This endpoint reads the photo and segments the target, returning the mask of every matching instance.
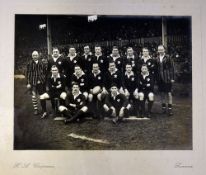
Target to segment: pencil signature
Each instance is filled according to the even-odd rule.
[[[14,162],[13,168],[17,169],[18,168],[22,169],[33,168],[54,168],[56,167],[52,165],[48,165],[37,162],[33,163],[27,162],[16,162],[15,164]]]
[[[182,162],[178,162],[174,164],[176,165],[173,167],[178,168],[193,168],[193,165],[183,164]]]

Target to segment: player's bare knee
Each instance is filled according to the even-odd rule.
[[[81,109],[81,111],[85,112],[84,113],[88,111],[88,107],[87,106],[83,106]]]
[[[139,94],[139,100],[142,101],[144,100],[144,95],[141,91]]]
[[[63,92],[60,94],[60,98],[64,100],[66,99],[67,95],[65,92]]]
[[[59,106],[58,110],[61,112],[64,112],[62,111],[66,110],[68,109],[64,106]]]
[[[154,101],[154,94],[153,93],[149,93],[148,95],[149,101]]]
[[[97,99],[100,101],[101,101],[101,93],[97,95]]]
[[[91,94],[89,94],[88,97],[89,102],[92,102],[93,98],[93,95]]]
[[[84,92],[83,94],[87,100],[88,97],[88,92]]]
[[[47,93],[43,93],[45,94],[40,95],[40,100],[44,100],[49,99],[49,95]]]
[[[109,107],[105,104],[104,103],[103,107],[105,111],[108,111],[109,109]]]

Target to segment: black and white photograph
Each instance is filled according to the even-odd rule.
[[[193,143],[192,86],[192,16],[122,15],[84,15],[19,14],[15,14],[14,45],[14,130],[13,150],[20,150],[193,150]]]

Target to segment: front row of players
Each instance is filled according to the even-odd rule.
[[[58,68],[54,65],[51,69],[51,76],[48,77],[47,81],[48,87],[48,91],[40,95],[40,99],[43,112],[42,118],[47,117],[46,104],[46,100],[50,99],[54,111],[57,106],[56,101],[59,100],[58,111],[66,117],[65,123],[66,123],[78,120],[83,117],[88,113],[93,113],[94,118],[100,118],[105,116],[109,116],[113,117],[113,122],[116,123],[131,114],[138,116],[138,112],[140,117],[145,117],[145,105],[146,99],[148,102],[148,110],[146,114],[149,118],[151,115],[151,111],[154,99],[154,95],[153,91],[154,87],[154,78],[150,74],[148,70],[147,65],[142,65],[141,69],[141,73],[139,77],[136,76],[132,70],[132,65],[128,63],[126,66],[126,70],[125,74],[123,78],[117,71],[115,67],[115,63],[111,62],[109,65],[109,72],[104,77],[99,69],[98,63],[93,63],[93,67],[92,72],[87,77],[80,67],[81,66],[76,65],[74,69],[74,73],[71,78],[72,82],[71,88],[67,94],[66,89],[66,77],[62,74],[59,73]]]

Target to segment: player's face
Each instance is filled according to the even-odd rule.
[[[148,49],[143,49],[143,55],[144,57],[148,57],[149,56],[149,52]]]
[[[93,64],[93,70],[96,74],[99,70],[99,65],[97,64]]]
[[[37,51],[35,51],[32,53],[32,57],[34,61],[37,61],[39,57],[39,55]]]
[[[85,47],[84,48],[84,52],[85,54],[89,54],[90,50],[88,46],[87,46]]]
[[[143,74],[147,74],[148,72],[148,68],[146,66],[142,66],[141,71]]]
[[[98,54],[96,55],[101,54],[101,47],[95,47],[95,53]]]
[[[55,57],[55,58],[59,57],[59,50],[58,49],[54,49],[53,52],[53,57]]]
[[[109,69],[110,71],[114,71],[115,69],[115,63],[110,63],[109,65]]]
[[[73,85],[72,90],[73,93],[78,93],[79,91],[79,86],[77,85]]]
[[[116,86],[112,86],[114,87],[111,87],[111,94],[116,96],[118,91],[117,87]]]
[[[69,51],[70,55],[74,56],[76,52],[76,49],[74,48],[70,48]]]
[[[53,76],[57,76],[58,74],[58,69],[56,68],[52,68],[51,71]]]
[[[77,75],[80,75],[82,71],[80,67],[75,67],[75,69],[74,70]]]
[[[118,49],[113,49],[112,51],[112,55],[117,56],[119,53]]]
[[[132,48],[128,49],[127,48],[127,52],[128,56],[133,56],[134,52]]]
[[[126,65],[126,70],[129,74],[132,70],[132,66],[130,65]]]
[[[162,55],[165,53],[165,50],[163,46],[159,46],[158,48],[158,52],[161,56]]]

